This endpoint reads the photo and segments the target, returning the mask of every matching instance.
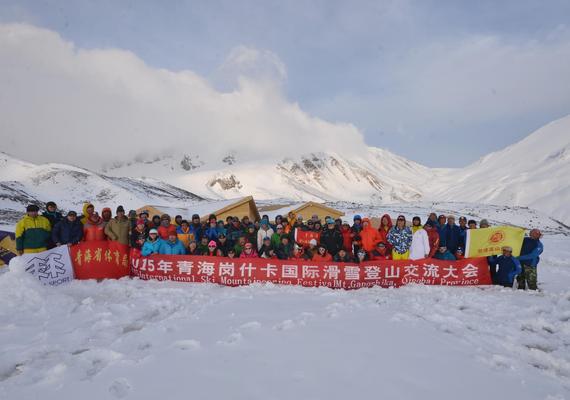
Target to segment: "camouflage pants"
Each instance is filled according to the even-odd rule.
[[[528,283],[528,289],[533,290],[537,290],[537,267],[532,267],[528,265],[522,265],[522,270],[521,274],[517,277],[518,283],[518,289],[525,289]]]

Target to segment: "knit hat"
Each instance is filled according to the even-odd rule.
[[[192,219],[200,219],[200,216],[197,214],[193,214]]]
[[[157,229],[153,228],[151,230],[150,228],[149,234],[158,234],[158,233]]]
[[[124,213],[125,211],[123,206],[121,205],[119,205],[116,210],[116,213],[122,212]]]
[[[362,217],[360,215],[356,215],[353,217],[353,221],[360,220],[362,220]]]
[[[52,201],[50,201],[46,203],[46,208],[51,207],[49,206],[56,207],[57,207],[56,203]]]
[[[77,213],[76,212],[71,210],[72,211],[68,211],[67,216],[77,216]]]
[[[34,204],[27,205],[26,212],[37,212],[39,211],[39,207],[38,206]]]
[[[137,218],[136,225],[145,225],[146,221],[144,219],[140,218],[138,220]]]
[[[218,246],[217,245],[217,243],[213,240],[212,240],[208,243],[208,247]]]

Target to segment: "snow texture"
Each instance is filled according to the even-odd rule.
[[[57,288],[41,286],[13,260],[8,272],[0,273],[0,396],[4,399],[174,399],[198,398],[203,399],[327,399],[368,398],[408,399],[569,399],[570,395],[570,239],[567,231],[553,230],[544,238],[545,252],[539,267],[539,292],[520,291],[498,287],[434,287],[414,285],[395,289],[372,288],[351,291],[281,286],[271,284],[237,287],[128,279],[101,281],[76,281]],[[496,221],[510,219],[510,209],[496,213]],[[383,212],[355,206],[346,213]],[[409,209],[408,213],[424,214],[423,208]],[[494,214],[481,206],[475,212]]]

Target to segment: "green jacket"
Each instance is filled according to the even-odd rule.
[[[42,216],[38,216],[33,218],[26,214],[17,224],[15,229],[16,245],[17,252],[18,251],[39,252],[47,249],[48,242],[51,235],[51,225],[48,219]]]

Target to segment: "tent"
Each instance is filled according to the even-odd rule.
[[[310,201],[311,202],[293,204],[282,208],[266,207],[261,208],[261,212],[268,215],[273,221],[277,215],[287,216],[290,211],[297,215],[301,215],[305,221],[312,217],[313,215],[317,215],[320,220],[324,222],[325,217],[329,216],[335,219],[340,218],[346,214],[343,212],[327,206],[323,204]]]
[[[208,216],[212,214],[216,215],[217,220],[221,220],[225,221],[228,216],[242,218],[247,215],[252,222],[260,219],[260,214],[256,204],[252,196],[248,196],[225,205],[218,209],[213,209],[212,211],[203,213],[201,218],[203,221],[207,220]],[[214,206],[218,203],[213,203],[212,206]]]

